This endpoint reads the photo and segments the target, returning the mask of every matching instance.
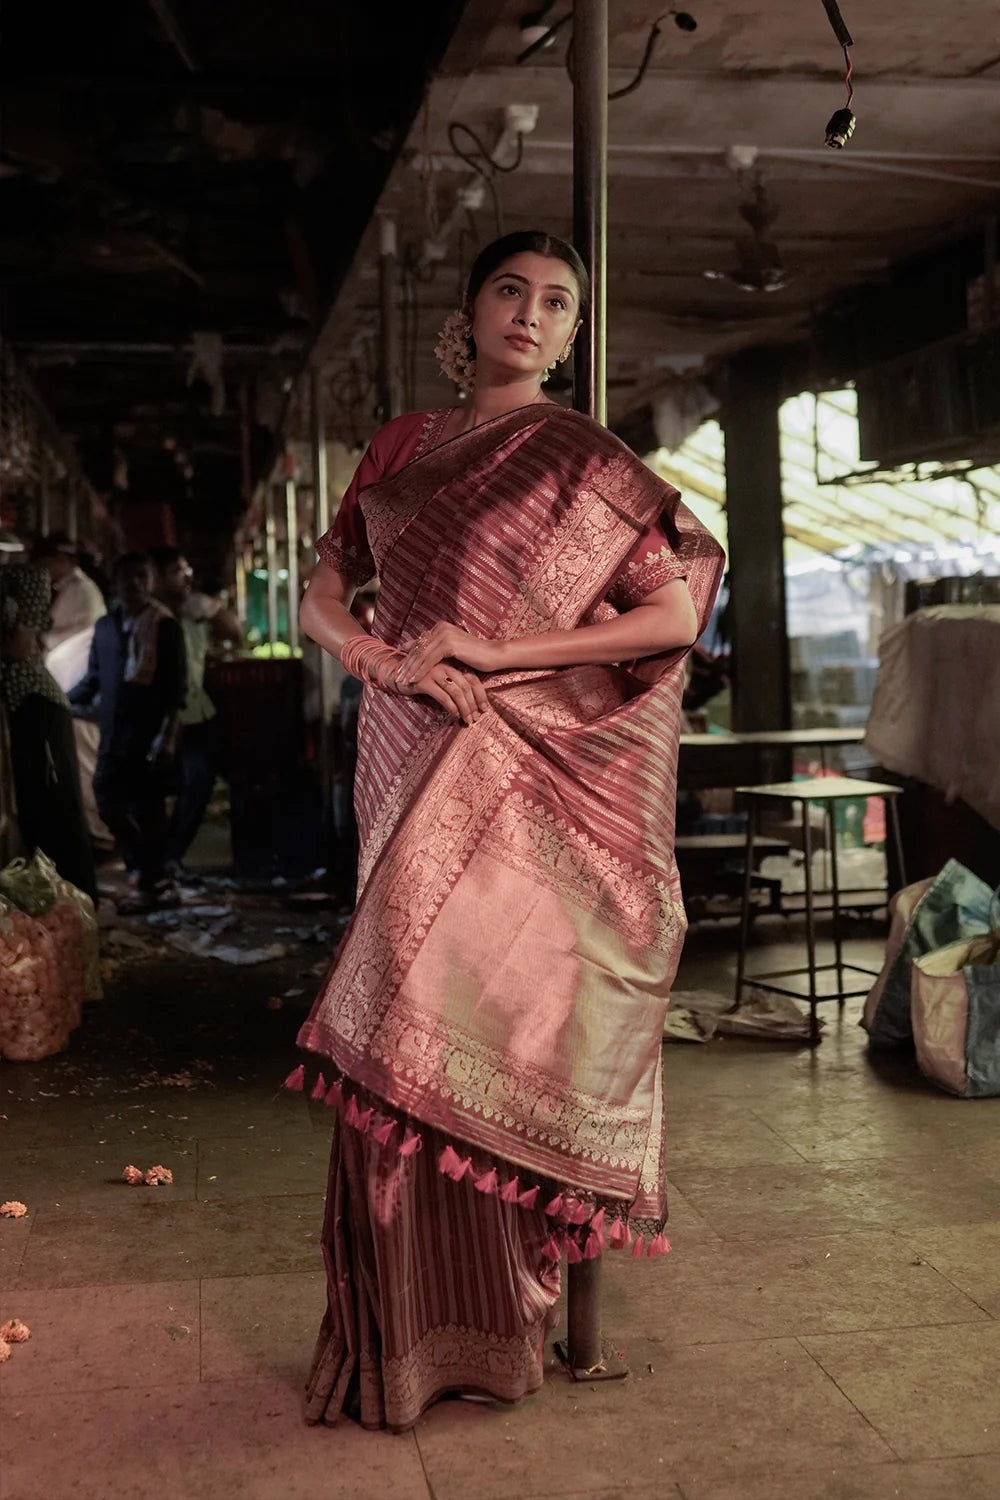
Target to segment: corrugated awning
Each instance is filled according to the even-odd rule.
[[[808,392],[784,402],[780,414],[786,550],[789,559],[811,552],[835,554],[864,550],[891,555],[895,549],[962,545],[994,555],[1000,535],[1000,468],[985,468],[950,478],[855,481],[849,484],[821,483],[818,475],[843,474],[859,466],[855,392],[851,389],[817,396]],[[710,420],[673,453],[660,448],[646,460],[658,473],[685,493],[685,499],[722,541],[726,541],[724,439],[719,423]]]

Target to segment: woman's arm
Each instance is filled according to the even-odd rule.
[[[493,672],[508,670],[626,662],[693,645],[699,630],[694,605],[683,579],[674,579],[658,588],[614,620],[598,624],[520,637],[507,641],[484,641],[450,624],[438,623],[411,651],[399,679],[410,682],[442,660],[451,657],[480,671]]]
[[[320,560],[307,587],[300,610],[300,624],[303,632],[338,660],[347,641],[360,637],[371,639],[348,609],[356,589],[336,570]],[[429,669],[405,684],[397,683],[398,690],[408,696],[428,696],[453,716],[470,723],[489,707],[485,692],[478,678],[455,667],[448,672],[439,671],[431,678]]]

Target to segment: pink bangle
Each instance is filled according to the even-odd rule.
[[[396,681],[399,670],[406,658],[404,653],[364,634],[350,638],[341,648],[340,657],[342,664],[349,673],[364,682],[389,693],[397,692]]]

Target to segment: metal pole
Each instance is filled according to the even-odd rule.
[[[298,648],[300,641],[298,613],[299,607],[299,531],[297,483],[290,474],[285,481],[286,530],[287,536],[287,590],[288,612],[288,641],[293,652]]]
[[[574,242],[591,276],[591,305],[575,343],[574,407],[603,425],[606,421],[606,253],[607,231],[608,20],[608,0],[574,0],[573,16],[574,200]],[[577,1378],[609,1372],[604,1360],[600,1310],[602,1267],[600,1256],[568,1266],[568,1324],[565,1360]]]
[[[592,277],[591,307],[575,342],[574,407],[602,424],[606,423],[606,292],[607,224],[608,44],[608,0],[575,0],[573,13],[574,199],[574,242]]]
[[[247,619],[247,587],[249,571],[252,566],[252,561],[248,559],[248,549],[244,546],[240,546],[236,552],[234,565],[235,569],[235,601],[237,617],[245,630]]]
[[[333,721],[337,706],[337,692],[334,661],[327,651],[319,650],[319,692],[320,704],[319,769],[323,824],[328,833],[332,829],[333,809]],[[310,410],[313,484],[315,501],[315,526],[317,538],[329,529],[331,522],[326,440],[323,371],[314,364],[310,370]]]
[[[400,313],[397,282],[397,237],[395,219],[383,216],[380,221],[380,247],[379,270],[381,316],[382,390],[382,402],[385,420],[389,420],[401,414],[403,405],[400,324]]]
[[[276,516],[277,494],[276,486],[268,481],[265,490],[265,543],[267,578],[267,625],[268,637],[272,656],[278,637],[278,557]]]

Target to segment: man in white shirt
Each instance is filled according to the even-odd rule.
[[[52,533],[39,541],[32,550],[32,561],[47,570],[52,584],[51,624],[42,636],[46,666],[63,691],[69,691],[86,673],[94,626],[107,612],[105,600],[99,588],[78,566],[76,548],[66,533]],[[76,717],[73,727],[80,770],[81,792],[87,829],[95,846],[108,852],[114,847],[114,840],[98,814],[93,788],[100,732],[96,724]]]

